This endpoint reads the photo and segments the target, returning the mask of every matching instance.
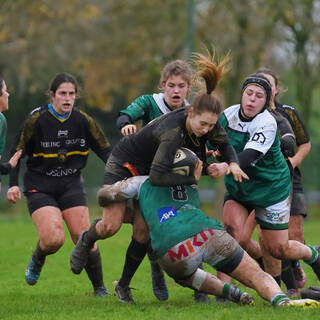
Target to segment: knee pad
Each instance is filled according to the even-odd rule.
[[[196,272],[194,273],[194,277],[192,281],[192,287],[196,289],[196,290],[200,290],[200,289],[202,285],[205,281],[207,274],[207,272],[203,270],[198,268]]]

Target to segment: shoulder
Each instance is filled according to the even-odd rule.
[[[7,122],[6,118],[3,113],[0,112],[0,122],[2,123],[6,123]]]
[[[275,118],[268,110],[264,110],[264,111],[256,116],[252,121],[252,126],[255,127],[267,128],[276,130],[277,128],[277,123]]]
[[[240,104],[235,104],[237,105],[233,105],[225,109],[223,113],[227,116],[231,114],[237,113],[238,112],[240,108]]]

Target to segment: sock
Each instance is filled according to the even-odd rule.
[[[319,256],[318,252],[315,247],[314,247],[310,245],[306,245],[311,249],[312,253],[312,257],[310,259],[306,260],[303,261],[310,265],[314,263],[318,258],[318,254]]]
[[[136,240],[132,238],[132,240],[127,250],[125,262],[123,272],[120,279],[118,284],[122,287],[128,287],[131,280],[142,261],[145,256],[147,252],[148,245],[147,243],[145,244],[137,242]]]
[[[96,219],[91,225],[88,230],[88,232],[84,235],[84,239],[87,244],[91,249],[96,241],[96,240],[100,239],[100,238],[96,231],[96,224],[102,219]]]
[[[234,302],[239,302],[240,298],[240,297],[243,292],[242,290],[234,286],[229,284],[225,284],[223,288],[222,297]]]
[[[276,306],[280,306],[284,304],[289,301],[291,300],[286,296],[286,295],[282,293],[279,293],[275,295],[271,298],[271,301],[272,305],[276,307]]]
[[[44,264],[46,256],[49,254],[47,253],[40,248],[40,241],[38,241],[37,246],[32,256],[34,263],[40,266],[42,266]]]
[[[281,275],[277,275],[279,276],[273,276],[274,279],[281,288]]]
[[[87,265],[86,263],[85,269],[92,284],[94,289],[101,287],[104,287],[103,276],[101,257],[100,253],[99,248],[95,251],[91,251],[89,255]]]
[[[282,269],[281,278],[282,280],[285,284],[287,288],[287,290],[293,289],[297,289],[297,285],[296,282],[291,265],[291,261],[289,260],[282,260]]]
[[[256,261],[259,265],[262,270],[264,270],[263,256],[262,258],[262,256],[260,257],[255,259]]]

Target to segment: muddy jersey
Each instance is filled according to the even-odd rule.
[[[49,110],[48,106],[43,106],[35,109],[30,113],[16,139],[13,148],[15,150],[22,149],[28,157],[27,162],[27,173],[43,175],[47,177],[67,177],[80,174],[80,170],[85,166],[91,148],[105,163],[110,153],[110,144],[99,127],[93,119],[85,113],[75,108],[74,107],[66,119],[62,120],[58,118]],[[10,178],[10,186],[18,185],[18,167],[12,171]]]
[[[247,204],[264,208],[277,203],[287,198],[290,192],[291,184],[290,173],[285,160],[281,152],[279,138],[277,134],[277,126],[275,118],[266,110],[259,114],[250,121],[244,121],[239,118],[240,105],[235,105],[226,109],[220,118],[219,121],[227,132],[231,143],[238,154],[247,149],[251,149],[259,151],[262,155],[258,161],[248,168],[244,170],[249,177],[249,180],[244,180],[240,183],[235,181],[231,175],[225,176],[225,182],[228,192],[236,199]]]
[[[310,142],[310,137],[308,132],[300,116],[297,111],[294,107],[278,103],[275,103],[276,110],[282,114],[283,116],[287,118],[290,123],[296,139],[297,146],[300,146],[302,144]],[[303,192],[302,181],[301,173],[298,167],[295,167],[293,171],[293,192]]]
[[[143,95],[137,98],[124,110],[120,111],[120,115],[124,114],[128,115],[133,123],[139,120],[142,120],[142,126],[144,126],[152,120],[162,115],[172,111],[165,102],[163,93],[155,93],[152,95]],[[186,100],[183,105],[188,106],[189,104]]]
[[[203,213],[199,208],[199,199],[198,190],[190,186],[160,187],[155,187],[151,186],[150,181],[146,180],[141,187],[139,195],[139,199],[141,210],[149,228],[152,248],[157,256],[160,257],[166,253],[171,248],[180,242],[193,236],[203,231],[211,229],[222,229],[221,224],[217,221],[210,218]],[[193,241],[194,246],[202,244],[204,240],[199,238]]]
[[[163,115],[153,120],[134,134],[123,137],[114,148],[109,158],[118,163],[129,163],[136,168],[138,175],[151,175],[154,171],[157,175],[161,174],[165,180],[165,175],[173,175],[171,172],[174,156],[178,148],[182,146],[190,149],[195,152],[200,159],[206,164],[206,152],[205,145],[206,141],[210,141],[212,145],[216,146],[225,157],[227,162],[238,162],[236,153],[231,146],[225,131],[219,123],[210,131],[205,135],[199,138],[192,134],[189,134],[186,126],[187,108],[181,108]],[[196,182],[194,176],[183,176],[175,174],[175,184],[192,184]]]

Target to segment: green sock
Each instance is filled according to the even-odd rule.
[[[279,306],[283,305],[285,303],[290,300],[284,293],[280,293],[275,295],[271,298],[271,301],[272,305],[276,307]]]
[[[306,245],[311,249],[312,253],[312,257],[310,259],[306,260],[304,260],[304,262],[310,265],[314,263],[318,258],[318,254],[319,255],[317,250],[312,246],[310,245]]]
[[[234,302],[239,302],[240,300],[241,295],[243,292],[242,290],[234,286],[229,284],[225,284],[223,288],[222,297]]]

